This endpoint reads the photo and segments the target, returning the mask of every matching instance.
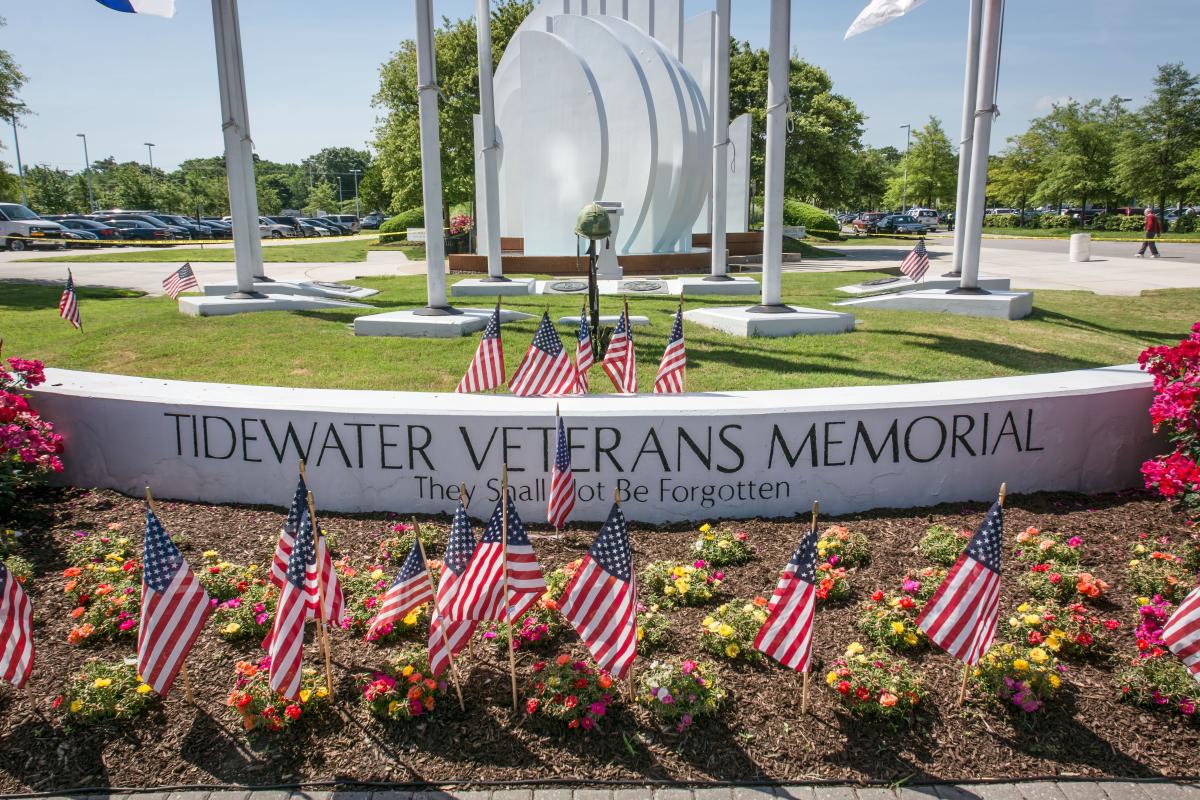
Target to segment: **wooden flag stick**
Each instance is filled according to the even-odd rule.
[[[515,667],[515,655],[513,645],[513,629],[516,623],[511,618],[508,551],[508,488],[507,463],[502,466],[502,561],[505,618],[508,636],[508,655],[510,672],[513,708],[515,714],[518,710],[518,694]]]
[[[192,691],[185,659],[180,666],[180,674],[183,684],[187,703],[194,706],[196,703]],[[146,504],[155,515],[159,516],[159,511],[153,499],[149,485],[145,489]]]
[[[469,504],[469,497],[465,483],[460,483],[459,487],[460,489],[460,500],[465,511]]]
[[[307,494],[307,500],[314,537],[314,549],[316,553],[316,578],[318,593],[319,612],[318,617],[318,635],[324,655],[326,676],[326,685],[327,691],[331,698],[333,693],[331,665],[331,652],[327,632],[327,624],[322,569],[323,560],[316,545],[320,533],[316,519],[313,493],[310,490]],[[303,476],[303,461],[301,463]]]
[[[459,679],[458,669],[454,659],[453,654],[444,625],[439,623],[439,628],[443,645],[446,649],[453,683],[461,710],[465,712],[465,707]],[[423,566],[427,574],[431,592],[435,599],[434,603],[435,608],[433,613],[436,613],[436,588],[423,544],[415,518],[413,522],[415,537],[421,557]]]
[[[1003,507],[1005,503],[1006,497],[1006,490],[1007,486],[1006,482],[1001,484],[998,497],[998,502],[1001,507]]]

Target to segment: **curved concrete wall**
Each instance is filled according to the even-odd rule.
[[[925,384],[804,390],[544,399],[426,393],[293,389],[169,381],[50,369],[33,402],[66,436],[66,482],[139,494],[148,483],[161,498],[284,505],[290,500],[299,456],[306,455],[312,488],[320,507],[345,511],[450,512],[463,482],[470,488],[473,515],[486,516],[498,495],[500,465],[507,461],[522,515],[530,522],[544,521],[556,404],[568,423],[577,483],[577,520],[602,520],[617,488],[633,521],[649,522],[790,515],[805,512],[816,498],[827,513],[993,498],[1002,480],[1013,493],[1041,490],[1101,491],[1139,486],[1138,466],[1158,448],[1146,413],[1153,392],[1148,379],[1132,365],[1045,375]]]

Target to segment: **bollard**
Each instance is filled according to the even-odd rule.
[[[1071,235],[1069,249],[1069,260],[1072,262],[1086,262],[1090,261],[1090,251],[1091,233],[1076,233]]]

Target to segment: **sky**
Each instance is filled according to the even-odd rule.
[[[90,0],[38,0],[0,3],[8,27],[0,29],[0,47],[10,51],[29,79],[21,95],[34,113],[24,119],[20,139],[23,162],[78,170],[85,163],[78,133],[86,133],[90,158],[147,161],[148,142],[152,142],[154,165],[170,169],[186,158],[221,154],[222,146],[210,0],[178,0],[174,20],[115,13]],[[252,135],[261,158],[293,163],[327,146],[365,147],[370,141],[378,112],[371,104],[380,66],[414,30],[413,0],[240,0],[241,23]],[[1132,98],[1135,110],[1150,92],[1157,63],[1180,61],[1193,72],[1200,71],[1200,3],[1195,0],[1009,0],[1006,20],[993,151],[1059,100],[1117,96]],[[961,123],[967,0],[933,0],[884,27],[843,42],[843,32],[867,0],[795,0],[790,34],[794,54],[829,71],[836,91],[851,98],[867,117],[864,140],[868,145],[904,147],[903,125],[923,126],[930,116],[939,117],[953,141]],[[769,20],[767,0],[733,0],[732,34],[766,48]],[[434,0],[435,15],[454,19],[474,14],[472,0]],[[0,159],[13,163],[12,130],[0,133]],[[687,15],[713,8],[712,0],[686,0]]]

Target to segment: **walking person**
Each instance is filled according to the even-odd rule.
[[[1153,239],[1162,232],[1161,225],[1158,217],[1154,213],[1152,207],[1146,207],[1145,212],[1144,239],[1141,247],[1135,256],[1139,258],[1143,257],[1148,246],[1152,258],[1159,258],[1159,253]]]

